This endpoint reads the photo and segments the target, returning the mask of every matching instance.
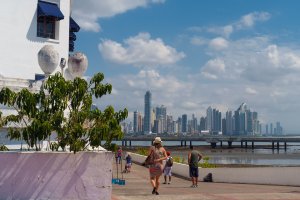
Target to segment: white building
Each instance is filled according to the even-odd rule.
[[[0,9],[0,22],[1,26],[0,41],[1,46],[0,51],[1,58],[0,61],[0,74],[4,77],[28,79],[35,80],[35,74],[44,74],[39,65],[37,56],[40,49],[46,45],[52,45],[59,55],[59,60],[63,58],[68,61],[69,53],[69,45],[72,46],[72,41],[69,40],[70,35],[74,36],[70,29],[71,0],[45,0],[41,1],[35,0],[28,0],[24,1],[20,0],[11,0],[7,1],[2,1]],[[58,66],[55,71],[61,70]]]
[[[74,49],[74,42],[76,39],[74,32],[78,32],[80,28],[77,24],[71,17],[71,0],[10,0],[1,2],[0,11],[0,22],[1,26],[0,39],[0,90],[4,87],[8,87],[15,91],[19,91],[24,88],[26,88],[34,92],[38,92],[41,86],[41,80],[47,75],[62,70],[62,65],[68,79],[73,78],[80,71],[82,62],[76,66],[77,72],[73,74],[74,68],[73,62],[76,56],[70,54]],[[4,116],[11,114],[16,114],[15,110],[0,104],[0,110]],[[46,46],[51,48],[47,53],[40,56],[41,49]],[[85,55],[86,64],[87,68],[87,61]],[[39,58],[43,58],[42,62]]]

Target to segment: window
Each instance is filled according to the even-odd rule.
[[[50,2],[38,1],[37,10],[37,36],[40,37],[47,38],[56,39],[59,37],[58,36],[54,34],[57,32],[58,26],[58,21],[65,19],[63,14],[60,10],[57,4],[51,3]]]
[[[55,18],[46,16],[40,16],[42,17],[38,17],[37,26],[37,36],[39,37],[55,39],[55,25],[56,21]]]

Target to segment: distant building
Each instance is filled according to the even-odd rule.
[[[242,103],[239,107],[234,113],[234,133],[238,135],[254,135],[260,133],[259,128],[258,113],[256,112],[251,112],[248,108],[246,104],[247,103]]]
[[[200,123],[199,127],[200,133],[202,130],[206,130],[205,126],[206,128],[206,119],[203,117],[200,118]]]
[[[162,132],[167,132],[167,108],[163,105],[159,106],[161,107],[156,107],[156,113],[155,111],[156,117],[156,119],[160,119],[162,123]]]
[[[138,111],[134,111],[133,122],[133,132],[136,133],[138,132]]]
[[[273,123],[270,123],[270,134],[273,135]]]
[[[223,134],[228,135],[232,135],[233,133],[233,120],[232,111],[227,111],[226,114],[225,118],[226,126],[225,133]]]
[[[151,99],[151,92],[149,91],[147,91],[144,98],[144,133],[146,134],[150,134],[151,132],[151,114],[152,110]]]
[[[184,114],[182,116],[182,133],[187,133],[188,129],[188,125],[187,116],[188,115]]]
[[[206,131],[207,129],[210,133],[214,133],[219,134],[217,133],[221,131],[221,122],[222,124],[221,117],[221,112],[219,110],[215,109],[213,109],[209,106],[206,112]]]

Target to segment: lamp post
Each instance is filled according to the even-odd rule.
[[[61,73],[64,78],[64,69],[66,65],[66,59],[65,58],[61,58],[60,62],[61,72]]]

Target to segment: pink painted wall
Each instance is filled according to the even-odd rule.
[[[63,152],[56,153],[48,152],[0,152],[0,199],[15,199],[24,200],[33,199],[37,200],[39,199],[60,200],[77,199],[92,200],[97,199],[110,200],[112,187],[111,181],[112,175],[111,171],[113,154],[110,152],[79,152],[75,154]]]

